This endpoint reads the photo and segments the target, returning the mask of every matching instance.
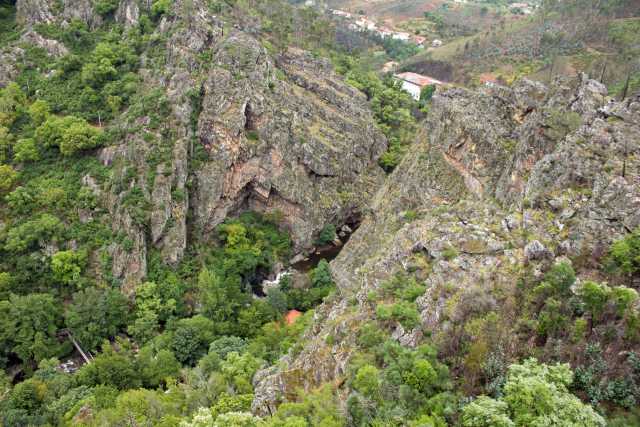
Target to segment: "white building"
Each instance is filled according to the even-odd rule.
[[[307,0],[305,3],[306,6],[312,6],[316,3],[312,0]]]
[[[440,81],[416,73],[408,72],[404,72],[406,73],[394,74],[394,79],[402,81],[402,89],[406,90],[416,101],[419,101],[421,89],[425,86],[435,84],[437,90],[447,85]]]
[[[436,47],[438,47],[442,45],[442,41],[438,40],[439,39],[434,39],[434,40],[431,45],[431,46]]]
[[[407,41],[408,41],[411,35],[409,33],[397,32],[393,32],[393,36],[392,34],[393,39],[398,39],[406,42]]]

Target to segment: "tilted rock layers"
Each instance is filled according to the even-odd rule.
[[[137,118],[127,126],[140,126],[142,130],[127,135],[124,143],[103,149],[100,156],[105,164],[117,165],[119,174],[132,167],[136,168],[143,193],[150,198],[154,206],[146,233],[132,223],[122,202],[128,189],[122,187],[119,194],[110,193],[104,197],[113,215],[123,219],[112,222],[114,229],[124,229],[133,242],[143,241],[128,252],[115,247],[109,249],[113,259],[113,273],[130,293],[146,273],[145,244],[154,243],[164,256],[164,263],[177,264],[182,258],[187,239],[187,212],[192,209],[195,228],[207,238],[223,219],[251,210],[263,212],[279,209],[284,213],[283,226],[291,233],[295,252],[309,250],[321,227],[330,222],[338,226],[358,219],[386,177],[377,164],[377,158],[387,150],[386,139],[374,123],[364,95],[335,73],[330,60],[294,48],[274,59],[253,37],[234,29],[221,30],[204,6],[199,3],[189,29],[180,19],[161,20],[155,36],[166,35],[166,58],[143,58],[140,74],[149,90],[164,86],[172,107],[171,117],[166,120],[164,132],[175,135],[170,165],[158,164],[152,192],[145,188],[144,178],[149,172],[148,158],[159,148],[152,140],[160,140],[160,130],[150,130],[148,117]],[[196,126],[192,128],[189,116],[194,112],[190,99],[201,96],[202,107]],[[199,143],[208,154],[193,170],[188,171]],[[187,197],[177,200],[176,191],[186,192]],[[176,1],[173,6],[178,14],[181,5]],[[147,132],[152,132],[153,138],[141,138]]]
[[[265,416],[274,412],[280,403],[297,400],[296,386],[308,391],[325,382],[338,386],[347,377],[346,367],[359,349],[360,326],[375,319],[376,304],[394,302],[389,296],[372,300],[369,294],[388,295],[383,284],[399,271],[414,278],[427,289],[416,301],[423,322],[408,331],[399,324],[392,326],[392,337],[404,346],[412,348],[425,341],[425,337],[447,329],[460,307],[447,301],[474,291],[491,311],[499,304],[491,290],[514,285],[524,262],[559,262],[566,257],[597,247],[605,248],[639,223],[640,189],[636,167],[627,164],[626,178],[619,175],[625,160],[640,152],[640,104],[637,99],[602,106],[605,87],[582,74],[557,80],[548,88],[521,78],[513,88],[491,86],[487,92],[473,93],[458,89],[435,93],[428,116],[406,156],[378,192],[366,214],[366,219],[330,266],[341,291],[339,297],[318,307],[314,323],[300,340],[304,347],[283,357],[277,366],[257,373],[254,379],[256,397],[252,405],[253,413]],[[564,137],[552,132],[551,116],[558,111],[565,117],[578,115],[579,123]],[[430,274],[425,274],[416,259],[428,260]],[[449,246],[459,254],[454,260],[443,256]],[[520,229],[539,240],[529,243]],[[602,156],[594,156],[594,147],[602,146]],[[614,167],[604,169],[604,161]]]

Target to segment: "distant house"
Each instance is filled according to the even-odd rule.
[[[402,82],[402,89],[404,89],[418,102],[420,98],[420,92],[423,87],[429,85],[435,85],[437,90],[449,85],[432,78],[415,73],[409,72],[404,72],[406,73],[394,74],[394,79]]]
[[[352,23],[348,25],[348,28],[351,30],[357,30],[358,28],[359,27],[355,24]]]
[[[492,83],[497,84],[498,82],[496,77],[492,75],[482,74],[479,79],[481,84],[488,86],[488,83]]]
[[[375,24],[373,21],[365,19],[355,20],[355,24],[360,27],[364,30],[372,30],[375,28]]]
[[[418,35],[412,35],[410,39],[411,39],[411,41],[416,43],[419,45],[423,43],[426,39],[426,37],[416,36]]]
[[[392,62],[387,62],[384,67],[380,69],[381,72],[385,72],[392,71],[398,63],[399,62],[395,62],[391,61]]]
[[[312,6],[316,3],[312,0],[307,0],[305,3],[306,6]]]
[[[437,47],[441,46],[443,42],[437,39],[434,39],[434,40],[431,44],[432,47]]]
[[[466,3],[469,1],[467,0],[453,0],[454,2],[459,3]]]
[[[411,35],[409,33],[399,32],[393,32],[392,35],[393,39],[398,39],[406,42],[407,41],[408,41]]]
[[[523,9],[522,12],[526,15],[533,13],[530,11],[532,10],[527,9]]]
[[[334,10],[331,12],[335,15],[338,15],[345,18],[359,18],[363,19],[365,18],[364,15],[354,14],[340,10],[336,10],[338,9]]]
[[[393,25],[394,21],[393,19],[385,19],[384,22],[387,25]]]
[[[389,31],[389,28],[385,26],[381,26],[379,29],[381,30],[379,31]]]

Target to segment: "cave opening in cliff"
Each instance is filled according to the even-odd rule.
[[[247,103],[244,113],[245,117],[245,131],[257,131],[259,126],[260,116],[255,114],[250,103]]]

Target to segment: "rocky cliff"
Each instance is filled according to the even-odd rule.
[[[124,111],[118,125],[124,138],[99,152],[100,160],[113,168],[112,187],[98,194],[102,204],[108,207],[113,231],[123,230],[133,243],[131,251],[113,243],[107,250],[113,258],[113,274],[129,293],[146,274],[146,251],[149,244],[155,245],[169,264],[177,264],[182,258],[188,236],[188,223],[193,224],[196,236],[207,238],[221,221],[249,210],[262,212],[280,209],[284,214],[283,225],[292,236],[295,254],[310,250],[317,232],[328,222],[338,226],[358,219],[386,177],[377,164],[377,158],[387,150],[386,139],[374,123],[364,95],[335,73],[330,60],[295,48],[281,54],[272,54],[246,31],[223,27],[202,2],[195,2],[195,10],[188,19],[181,15],[181,1],[175,1],[171,18],[163,18],[150,38],[160,53],[153,57],[141,56],[142,93],[148,93],[167,88],[155,103],[154,111]],[[38,23],[59,22],[63,27],[74,18],[83,19],[91,31],[103,22],[88,2],[63,2],[58,10],[45,1],[24,1],[17,3],[18,18],[28,29]],[[115,13],[116,20],[129,28],[140,20],[140,7],[136,2],[120,3]],[[51,54],[62,55],[67,51],[61,43],[44,39],[33,30],[28,30],[20,40],[46,48]],[[159,126],[160,104],[164,108]]]
[[[295,387],[311,389],[326,381],[336,385],[347,379],[346,367],[361,349],[358,340],[362,326],[376,320],[402,345],[411,348],[426,342],[448,342],[445,333],[475,312],[512,313],[521,277],[539,281],[546,269],[579,253],[597,262],[606,247],[636,226],[640,203],[638,168],[640,103],[636,100],[602,105],[605,87],[583,75],[556,80],[549,88],[520,78],[513,88],[494,86],[476,93],[455,89],[437,93],[412,149],[378,192],[363,223],[331,265],[341,291],[339,297],[317,308],[315,322],[302,340],[303,350],[285,356],[276,367],[256,373],[254,412],[263,416],[273,412],[279,403],[296,400]],[[409,278],[427,289],[416,301],[421,320],[416,327],[405,329],[401,323],[379,319],[375,311],[378,304],[390,304],[401,297],[388,294],[389,283],[398,277]],[[598,278],[597,266],[581,271],[582,278]]]

